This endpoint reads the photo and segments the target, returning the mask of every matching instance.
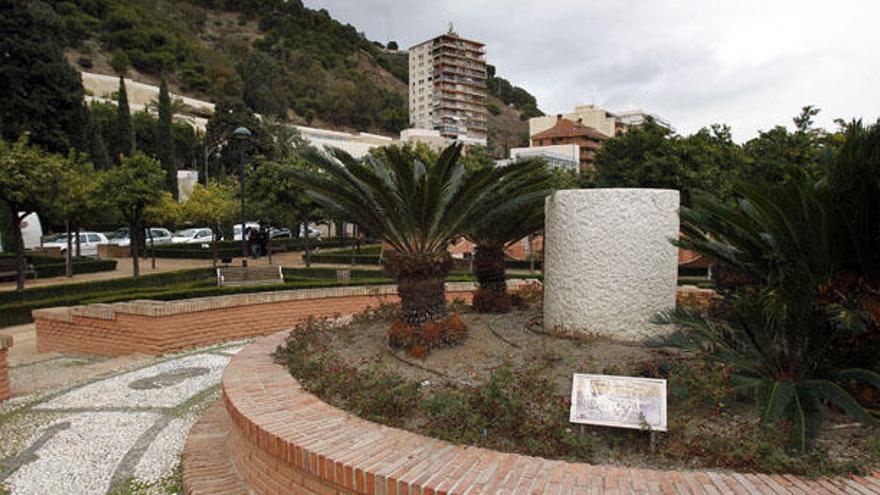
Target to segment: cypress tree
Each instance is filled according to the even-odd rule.
[[[124,78],[124,76],[120,74],[117,108],[117,129],[118,141],[114,151],[125,156],[131,156],[134,151],[134,132],[132,119],[128,102]]]
[[[167,81],[163,74],[160,86],[158,105],[158,140],[159,144],[158,157],[166,173],[166,186],[176,200],[178,198],[177,175],[177,168],[175,160],[172,120],[172,112],[171,101],[168,89]]]
[[[89,113],[89,154],[96,170],[105,170],[109,168],[111,163],[103,135],[103,130],[100,122],[96,119],[91,117],[91,113]]]

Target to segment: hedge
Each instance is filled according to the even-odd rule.
[[[336,281],[336,268],[284,268],[285,284],[263,286],[216,287],[215,268],[203,268],[120,279],[57,285],[0,293],[0,327],[32,322],[31,310],[57,306],[118,302],[139,299],[172,300],[242,293],[351,285],[378,285],[394,283],[393,278],[384,272],[375,270],[351,270],[351,280],[349,284],[342,284]],[[450,282],[473,281],[473,276],[466,273],[453,273],[446,280]]]
[[[353,256],[349,254],[330,254],[319,253],[310,255],[311,263],[342,264],[351,264],[353,260],[355,265],[380,265],[380,260],[378,256],[364,255],[357,255]]]
[[[115,270],[117,266],[117,260],[109,259],[95,259],[91,260],[81,260],[75,261],[72,265],[73,274],[81,274]],[[66,272],[66,263],[54,263],[52,264],[36,264],[34,265],[38,278],[65,276]]]
[[[66,263],[63,258],[40,256],[27,256],[27,263],[33,265],[37,278],[43,278],[64,276],[66,273]],[[115,270],[117,266],[117,260],[112,260],[88,258],[78,258],[73,260],[72,267],[74,274],[81,274]],[[14,276],[10,276],[5,279],[14,279]]]
[[[191,244],[173,244],[157,245],[146,250],[146,257],[151,257],[153,253],[160,258],[210,259],[214,257],[214,247],[209,243],[204,248],[200,242]],[[241,241],[218,241],[216,246],[219,259],[241,256]],[[281,248],[286,251],[305,251],[306,244],[304,240],[298,239],[277,239],[272,241],[271,245],[273,249]],[[309,242],[311,249],[322,249],[344,246],[351,241],[332,238]]]

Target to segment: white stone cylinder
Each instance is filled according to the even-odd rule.
[[[597,334],[621,340],[641,340],[665,331],[648,321],[657,313],[675,306],[677,275],[677,248],[669,242],[679,234],[679,192],[674,190],[650,189],[588,189],[558,191],[546,199],[545,207],[544,280],[544,329],[566,332]]]

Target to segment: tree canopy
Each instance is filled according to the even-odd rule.
[[[63,19],[47,4],[41,1],[25,2],[13,0],[1,0],[0,5],[0,30],[3,34],[0,38],[0,75],[0,134],[4,140],[14,141],[27,131],[30,135],[30,142],[52,152],[65,153],[78,141],[72,135],[78,133],[82,125],[80,118],[83,96],[83,89],[79,75],[65,60],[63,50],[66,42]]]

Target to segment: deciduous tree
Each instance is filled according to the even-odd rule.
[[[235,185],[230,182],[225,183],[218,181],[212,181],[208,186],[196,185],[181,210],[179,218],[183,222],[195,225],[207,225],[212,231],[213,262],[216,266],[217,260],[217,243],[224,229],[234,222],[239,212],[239,205]]]
[[[61,157],[46,152],[29,144],[27,133],[13,143],[0,140],[0,199],[5,203],[9,221],[12,226],[13,243],[18,259],[17,290],[23,290],[26,264],[24,254],[24,246],[20,228],[22,221],[31,213],[49,211],[58,193],[62,169]]]
[[[122,156],[120,165],[104,172],[101,185],[102,196],[108,206],[115,208],[128,225],[131,238],[131,251],[133,262],[133,275],[137,277],[140,273],[139,260],[139,248],[143,243],[144,227],[143,222],[145,209],[160,200],[164,189],[164,171],[158,161],[141,153],[136,153],[130,157]]]

